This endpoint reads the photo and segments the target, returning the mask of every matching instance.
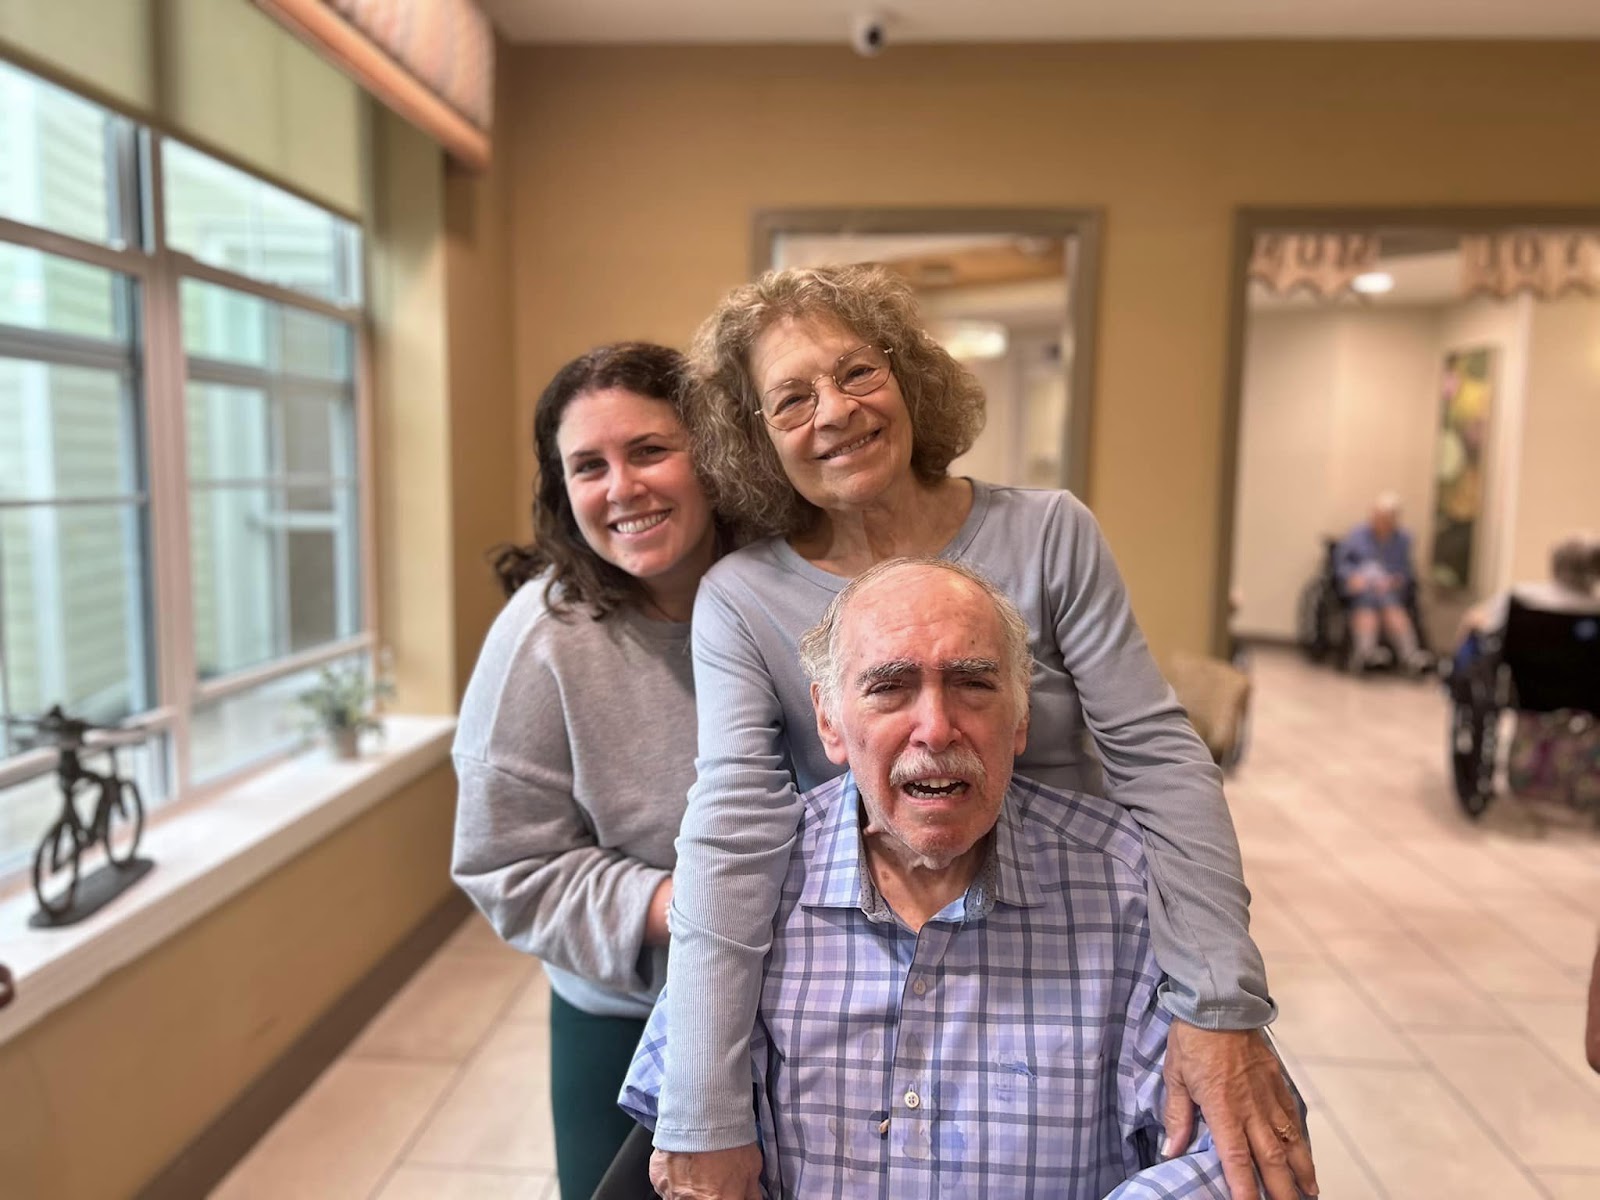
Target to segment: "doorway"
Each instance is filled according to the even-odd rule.
[[[928,329],[980,380],[988,398],[986,426],[971,450],[952,465],[952,472],[1003,484],[1069,489],[1084,497],[1088,488],[1088,447],[1094,343],[1092,322],[1097,278],[1099,214],[1080,210],[807,209],[760,213],[755,222],[752,269],[855,263],[876,263],[904,277],[917,294]]]
[[[1545,578],[1549,546],[1571,530],[1600,528],[1600,492],[1586,447],[1600,442],[1600,211],[1302,211],[1242,212],[1238,220],[1224,456],[1216,643],[1304,641],[1304,588],[1325,568],[1327,544],[1366,519],[1379,496],[1398,499],[1404,526],[1412,532],[1422,631],[1436,650],[1448,650],[1466,608],[1517,581]]]

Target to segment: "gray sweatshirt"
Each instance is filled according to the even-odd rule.
[[[1016,771],[1059,790],[1102,790],[1131,814],[1144,830],[1151,878],[1149,913],[1157,959],[1171,978],[1163,1004],[1177,1016],[1209,1028],[1256,1028],[1272,1018],[1263,962],[1248,933],[1248,894],[1218,772],[1154,662],[1133,617],[1124,585],[1092,514],[1068,493],[974,484],[973,511],[943,554],[985,572],[1016,602],[1030,628],[1033,666],[1030,733]],[[796,643],[847,581],[810,565],[781,540],[767,540],[722,559],[704,579],[695,605],[694,661],[701,733],[697,775],[679,841],[673,903],[672,988],[667,990],[668,1026],[674,1031],[673,1060],[664,1082],[656,1146],[687,1151],[727,1148],[750,1140],[749,1046],[772,924],[798,821],[801,793],[843,772],[826,758],[818,739]]]
[[[542,578],[520,588],[491,627],[463,701],[453,754],[460,783],[452,875],[507,943],[542,959],[553,989],[573,1006],[595,1015],[646,1017],[665,979],[666,949],[642,946],[649,899],[675,865],[674,842],[692,780],[696,726],[688,625],[651,621],[626,608],[599,622],[579,612],[560,620],[546,609]]]

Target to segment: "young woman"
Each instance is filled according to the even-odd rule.
[[[665,347],[632,343],[598,348],[558,371],[536,405],[534,436],[539,475],[533,512],[536,537],[531,547],[506,549],[495,564],[510,599],[488,636],[464,700],[453,753],[460,786],[452,875],[507,942],[541,959],[551,983],[551,1087],[561,1194],[567,1200],[587,1200],[631,1128],[615,1103],[627,1066],[664,977],[675,842],[694,768],[696,725],[688,625],[698,584],[719,550],[719,531],[693,463],[678,407],[685,375],[683,356]]]

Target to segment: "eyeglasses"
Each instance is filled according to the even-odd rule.
[[[884,385],[890,374],[889,349],[867,343],[839,357],[831,371],[818,375],[809,381],[789,380],[766,391],[758,410],[770,426],[781,431],[789,431],[812,421],[819,399],[817,384],[824,379],[830,380],[838,391],[852,397],[866,396]]]

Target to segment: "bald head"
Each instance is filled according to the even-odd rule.
[[[799,649],[802,667],[831,712],[837,713],[842,682],[841,635],[851,612],[872,602],[877,595],[894,594],[909,597],[913,606],[919,589],[931,585],[971,590],[975,601],[992,612],[999,628],[998,663],[1004,686],[1011,692],[1019,715],[1026,713],[1032,664],[1027,625],[1014,604],[989,579],[963,564],[932,557],[902,557],[879,563],[854,578],[832,601],[820,622],[800,638]]]

